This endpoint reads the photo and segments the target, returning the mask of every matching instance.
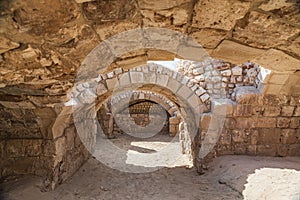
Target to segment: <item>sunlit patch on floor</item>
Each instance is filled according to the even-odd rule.
[[[243,195],[245,200],[258,200],[262,199],[271,200],[300,200],[300,171],[292,169],[268,168],[262,168],[260,169],[256,169],[254,173],[249,175],[247,181],[245,185],[245,190],[243,191]]]
[[[159,166],[166,167],[177,167],[182,166],[191,167],[193,166],[192,161],[187,154],[182,154],[181,149],[180,143],[178,142],[166,142],[146,141],[148,142],[142,141],[144,142],[131,142],[131,145],[134,146],[147,149],[155,150],[157,152],[148,154],[142,153],[136,151],[130,150],[127,151],[127,158],[126,163],[138,166],[151,167],[155,167]]]

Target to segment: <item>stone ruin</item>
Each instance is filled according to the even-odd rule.
[[[20,174],[33,174],[45,178],[45,187],[53,189],[75,173],[90,156],[88,150],[93,148],[95,136],[87,132],[86,138],[79,138],[78,131],[88,125],[93,130],[98,128],[92,119],[84,123],[72,115],[74,104],[80,113],[93,100],[97,109],[81,117],[89,119],[90,115],[97,117],[102,124],[107,135],[118,134],[120,130],[111,119],[109,106],[104,106],[109,99],[128,98],[127,94],[113,96],[115,84],[130,86],[140,83],[149,83],[135,92],[135,99],[158,104],[168,113],[167,129],[170,135],[180,134],[191,152],[195,166],[202,168],[215,157],[228,154],[278,156],[300,156],[300,44],[299,3],[295,1],[256,0],[250,1],[194,1],[188,0],[166,1],[127,0],[115,1],[74,0],[58,1],[14,1],[0,1],[0,117],[0,175],[1,179]],[[148,27],[168,28],[187,35],[197,41],[212,58],[203,61],[183,59],[178,54],[164,50],[150,48],[148,44],[135,51],[114,55],[114,59],[104,71],[92,71],[97,77],[86,82],[75,84],[76,75],[85,58],[103,41],[118,33],[137,28]],[[156,64],[146,63],[151,60],[173,60],[180,59],[177,72]],[[190,137],[188,131],[192,117],[200,126],[196,136]],[[185,43],[182,48],[185,55],[193,55],[195,47]],[[151,41],[151,36],[146,35],[147,42]],[[176,47],[175,40],[167,38]],[[185,110],[190,105],[194,111]],[[83,145],[86,139],[89,145]]]

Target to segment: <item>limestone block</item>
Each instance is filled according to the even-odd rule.
[[[231,76],[232,73],[230,69],[226,70],[221,71],[221,75],[224,76]],[[226,83],[227,81],[226,77],[225,79],[222,78],[222,81],[225,80]]]
[[[8,39],[2,36],[0,36],[0,54],[1,54],[8,51],[19,47],[21,45]]]
[[[254,120],[252,118],[248,117],[238,117],[240,118],[236,118],[236,128],[239,129],[246,129],[253,128],[255,127]]]
[[[300,61],[297,59],[291,56],[286,54],[281,51],[273,49],[270,49],[258,56],[254,59],[252,60],[253,62],[265,67],[266,69],[282,72],[293,72],[299,69],[300,63]]]
[[[277,119],[276,118],[268,117],[257,117],[259,118],[255,118],[255,126],[259,128],[272,128],[276,127],[277,121]]]
[[[55,155],[55,142],[52,140],[44,140],[42,144],[42,152],[43,156],[51,156]]]
[[[118,82],[118,78],[116,77],[110,79],[106,79],[106,83],[108,90],[113,90],[115,88],[119,85],[120,85]]]
[[[294,115],[292,116],[300,116],[300,106],[298,106],[295,108]]]
[[[10,158],[18,157],[22,157],[25,156],[25,148],[26,146],[24,144],[24,140],[18,139],[14,139],[16,140],[10,140],[6,141],[6,145],[5,150],[6,151],[5,155],[6,155]]]
[[[144,73],[140,72],[129,72],[130,74],[131,83],[144,83]]]
[[[193,69],[193,75],[196,76],[204,73],[204,71],[203,67],[201,67]]]
[[[87,89],[82,92],[81,93],[78,97],[77,99],[82,103],[89,104],[95,101],[95,99],[97,96],[94,92],[89,89]]]
[[[280,49],[284,49],[283,50],[291,52],[297,55],[300,55],[300,37],[298,37],[292,41],[291,44],[284,45],[280,46]]]
[[[169,119],[169,123],[175,125],[173,124],[178,125],[180,123],[180,119],[176,117],[170,117]]]
[[[244,130],[232,130],[231,134],[232,142],[235,143],[247,143],[248,140],[250,140],[250,136],[249,138],[246,133],[245,134]]]
[[[144,73],[144,82],[147,83],[156,83],[157,75],[154,73]]]
[[[204,94],[200,96],[201,101],[204,102],[208,101],[210,98],[209,94],[205,93]]]
[[[119,75],[118,79],[119,77],[118,87],[121,87],[126,86],[131,84],[129,73],[126,73]]]
[[[286,91],[288,92],[285,94],[289,94],[292,93],[290,94],[300,95],[300,85],[294,85],[293,87],[292,85],[290,92]]]
[[[204,102],[208,101],[210,98],[209,94],[205,93],[204,94],[200,96],[201,101]]]
[[[235,107],[233,115],[236,116],[244,116],[244,117],[248,116],[252,116],[252,105],[239,105],[239,104]]]
[[[205,76],[203,75],[197,75],[199,76],[195,76],[194,79],[198,82],[203,82],[205,80]]]
[[[107,89],[105,85],[101,83],[99,83],[96,87],[96,93],[97,95],[101,95],[107,92]]]
[[[176,135],[178,131],[178,130],[177,126],[179,125],[175,125],[171,124],[169,126],[169,133],[171,137],[172,135],[172,137]]]
[[[291,117],[290,128],[299,128],[300,126],[300,117],[293,117],[292,119]]]
[[[200,86],[198,84],[194,84],[191,88],[191,89],[194,93]]]
[[[36,156],[40,156],[42,153],[42,144],[43,140],[30,140],[24,145],[26,146],[25,151],[25,155],[31,157]]]
[[[292,116],[295,108],[294,106],[282,106],[281,113],[282,116]]]
[[[191,2],[191,0],[175,0],[157,1],[156,1],[138,0],[139,5],[141,9],[159,10],[163,10],[175,7],[181,5],[185,3]]]
[[[259,131],[258,144],[264,144],[268,145],[275,144],[279,144],[280,142],[281,133],[281,129],[271,128],[263,128],[258,130]]]
[[[300,150],[300,144],[291,144],[293,145],[289,145],[289,149],[288,154],[290,156],[295,156],[299,157],[300,155],[299,148]]]
[[[289,74],[283,74],[273,73],[270,77],[269,81],[268,82],[268,83],[273,84],[277,84],[281,85],[285,84],[289,77]]]
[[[191,107],[191,108],[195,108],[201,104],[201,102],[198,96],[197,96],[193,94],[194,95],[192,95],[187,99],[189,100],[187,100]]]
[[[193,91],[191,89],[184,85],[183,84],[177,92],[178,95],[182,98],[186,99],[192,95]]]
[[[237,76],[241,76],[242,74],[242,68],[238,66],[237,66],[233,68],[232,69],[232,75]]]
[[[35,49],[33,49],[30,45],[28,48],[22,51],[23,52],[22,55],[23,58],[26,59],[36,58],[38,56],[39,52],[39,50]]]
[[[229,30],[228,31],[232,29],[236,23],[236,21],[244,17],[250,6],[250,2],[234,1],[234,2],[227,0],[221,2],[221,3],[217,0],[210,1],[204,1],[206,2],[199,1],[195,6],[195,10],[196,14],[193,19],[193,26],[199,28],[213,28],[218,29]]]
[[[277,18],[266,13],[256,12],[257,11],[252,11],[247,19],[247,22],[241,23],[237,25],[233,33],[233,37],[238,40],[246,43],[251,46],[260,48],[273,47],[284,44],[292,37],[299,33],[299,29],[286,23],[280,19],[283,17]],[[268,65],[261,65],[266,67]]]
[[[263,115],[266,116],[279,116],[281,112],[281,107],[279,106],[265,106]]]
[[[288,128],[290,125],[290,120],[291,122],[290,118],[286,118],[280,117],[277,119],[277,127],[280,128]]]
[[[280,139],[283,144],[295,144],[299,141],[298,140],[295,129],[283,129],[281,132],[281,137]]]
[[[183,76],[183,78],[181,82],[183,85],[187,85],[190,80],[187,76]]]
[[[277,95],[284,94],[288,94],[284,92],[284,87],[285,87],[284,85],[276,84],[266,84],[264,90],[264,92],[262,93],[267,94]]]
[[[117,60],[116,64],[124,69],[129,69],[133,67],[137,67],[138,66],[147,64],[147,57],[145,56],[136,56],[138,57],[129,58],[124,60],[118,61]]]
[[[174,106],[172,107],[168,110],[168,113],[170,113],[170,115],[174,115],[175,112],[178,111],[176,107]]]
[[[273,157],[277,155],[277,145],[274,145],[264,144],[262,145],[257,145],[257,155],[260,156],[273,156]]]
[[[173,11],[173,24],[178,26],[181,25],[186,24],[188,21],[189,14],[187,9],[178,8],[174,8]]]
[[[300,95],[298,96],[291,96],[290,106],[291,105],[292,106],[296,106],[296,105],[300,106]]]
[[[208,106],[205,104],[200,104],[198,107],[194,108],[194,109],[197,114],[202,113],[206,113],[210,111],[209,106]]]
[[[55,159],[56,163],[60,162],[65,154],[66,150],[67,150],[66,147],[66,138],[64,137],[59,137],[61,138],[56,138],[58,139],[54,142],[55,144],[56,155]]]
[[[208,130],[210,124],[211,118],[211,114],[209,113],[205,113],[201,115],[201,126],[202,130]]]
[[[265,50],[258,49],[254,48],[244,45],[228,40],[223,40],[218,46],[212,53],[212,57],[228,61],[229,62],[235,63],[237,64],[246,62],[250,60],[252,61],[255,58],[265,52]]]
[[[199,44],[205,48],[216,48],[219,43],[226,37],[227,32],[222,30],[208,29],[201,29],[201,30],[193,32],[191,35],[191,37],[195,39]]]
[[[114,71],[107,73],[107,75],[106,75],[108,79],[110,79],[114,77]]]
[[[167,86],[169,78],[169,76],[168,75],[164,75],[161,74],[157,75],[156,83],[159,85],[164,87]]]
[[[206,90],[201,87],[197,89],[195,93],[197,96],[200,96],[206,92]]]
[[[210,58],[210,56],[204,48],[202,48],[199,44],[193,43],[195,44],[181,44],[178,46],[177,55],[184,59],[189,60],[197,61],[202,62],[209,58]]]

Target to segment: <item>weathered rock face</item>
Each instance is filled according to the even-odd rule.
[[[72,111],[63,105],[70,99],[66,95],[72,88],[80,65],[93,48],[106,39],[114,35],[131,29],[149,27],[160,27],[175,30],[190,36],[203,46],[212,57],[225,60],[241,67],[244,72],[232,65],[228,68],[221,69],[214,79],[222,78],[223,85],[208,85],[203,74],[209,72],[193,69],[186,73],[191,80],[182,93],[193,87],[196,82],[199,86],[193,88],[196,97],[190,98],[191,103],[200,96],[202,101],[207,103],[211,95],[215,98],[236,97],[234,89],[240,86],[256,86],[258,90],[267,95],[247,103],[238,101],[233,110],[233,114],[229,114],[224,133],[216,150],[217,154],[236,153],[263,155],[299,155],[299,131],[300,59],[300,21],[299,1],[295,0],[288,1],[262,0],[249,1],[231,0],[220,1],[214,0],[195,1],[187,0],[166,1],[128,0],[111,1],[89,0],[48,0],[42,1],[2,0],[0,4],[0,154],[2,161],[0,165],[0,176],[23,173],[32,173],[47,177],[54,186],[73,174],[89,155],[79,138],[71,115]],[[175,57],[174,53],[153,49],[143,49],[124,55],[118,55],[105,73],[115,69],[127,70],[155,59],[169,60]],[[252,61],[272,71],[256,77],[255,70],[243,69],[242,63]],[[288,99],[277,106],[270,98],[275,99],[283,95]],[[170,81],[165,85],[176,90],[176,81]],[[259,84],[250,79],[254,77],[259,79]],[[162,89],[156,89],[156,93],[164,93]],[[162,78],[157,84],[167,80]],[[222,93],[217,89],[227,89]],[[263,122],[255,120],[258,116]],[[136,42],[134,37],[130,43]],[[169,96],[172,101],[177,100]]]

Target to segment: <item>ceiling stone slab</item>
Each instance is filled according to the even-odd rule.
[[[287,45],[283,45],[277,48],[293,53],[291,54],[295,54],[299,56],[300,56],[300,37],[298,37],[292,41],[288,44]]]
[[[270,1],[266,2],[259,6],[260,9],[270,12],[295,24],[300,26],[300,11],[299,6],[300,8],[300,2],[296,0],[292,0],[288,1],[284,0],[268,0]]]
[[[297,28],[283,22],[282,20],[269,15],[253,11],[250,13],[249,18],[239,22],[233,32],[233,38],[254,47],[263,48],[275,47],[286,44],[290,38],[295,36],[300,33],[300,29]]]
[[[225,38],[228,33],[225,31],[213,29],[201,29],[201,30],[191,33],[190,36],[196,40],[199,44],[205,48],[216,48],[219,43]]]
[[[163,0],[165,1],[157,0],[150,1],[146,0],[138,0],[139,7],[142,9],[159,10],[169,9],[183,4],[185,3],[192,2],[192,0]]]
[[[225,0],[221,1],[217,0],[212,0],[208,1],[199,1],[196,5],[194,10],[196,14],[193,19],[193,27],[202,28],[213,28],[227,30],[231,30],[234,26],[237,20],[243,18],[248,11],[250,7],[250,2],[236,0],[236,1]]]
[[[112,0],[108,1],[104,1],[88,2],[84,4],[83,5],[82,9],[84,14],[87,19],[91,20],[95,20],[96,23],[102,23],[109,22],[117,20],[133,19],[137,12],[137,6],[134,0]]]
[[[253,60],[253,62],[257,63],[258,64],[271,70],[282,72],[295,72],[296,70],[300,70],[300,61],[286,54],[281,51],[273,49],[272,49],[265,51],[265,52]]]
[[[245,63],[243,62],[251,61],[256,57],[264,53],[266,51],[265,50],[254,48],[244,45],[243,45],[229,40],[225,40],[212,52],[211,57],[216,58],[228,61],[233,63],[240,64]]]

